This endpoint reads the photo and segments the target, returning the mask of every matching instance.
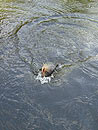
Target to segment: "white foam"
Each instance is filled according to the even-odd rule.
[[[41,72],[39,72],[37,78],[36,76],[36,80],[38,80],[42,83],[41,84],[49,83],[53,77],[53,75],[52,75],[49,77],[43,77],[41,76]]]

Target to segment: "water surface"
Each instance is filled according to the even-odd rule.
[[[98,63],[98,4],[97,0],[4,0],[0,2],[0,129],[3,130],[98,130]],[[60,71],[56,73],[54,78],[48,83],[42,84],[36,78],[37,71],[41,68],[42,64],[47,62],[59,63],[66,65]]]

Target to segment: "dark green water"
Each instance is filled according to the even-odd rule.
[[[96,0],[1,0],[0,5],[0,130],[98,130],[98,1]],[[50,83],[45,84],[41,84],[40,81],[36,80],[36,76],[34,72],[36,72],[45,62],[49,62],[65,64],[67,65],[59,71],[51,81]],[[70,64],[73,66],[66,66]]]

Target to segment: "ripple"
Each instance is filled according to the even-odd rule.
[[[98,67],[97,66],[98,62],[97,58],[98,60],[98,55],[94,56],[87,62],[89,63],[83,64],[83,70],[82,71],[88,75],[92,77],[98,78]]]
[[[73,130],[80,129],[87,130],[98,129],[97,117],[98,99],[98,55],[97,57],[98,52],[98,3],[93,1],[87,0],[32,0],[12,0],[6,0],[6,2],[2,1],[0,6],[1,10],[1,25],[0,29],[1,33],[0,44],[0,111],[0,129],[15,130],[28,130],[35,129],[42,130],[46,129],[61,130]],[[53,77],[46,77],[42,78],[39,69],[41,68],[42,64],[48,62],[58,63],[62,65],[58,72],[53,73]]]

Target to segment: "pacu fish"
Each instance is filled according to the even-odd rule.
[[[46,77],[51,76],[51,75],[56,69],[58,65],[59,64],[54,65],[53,63],[46,63],[44,64],[43,65],[41,71],[41,73],[42,77]]]

